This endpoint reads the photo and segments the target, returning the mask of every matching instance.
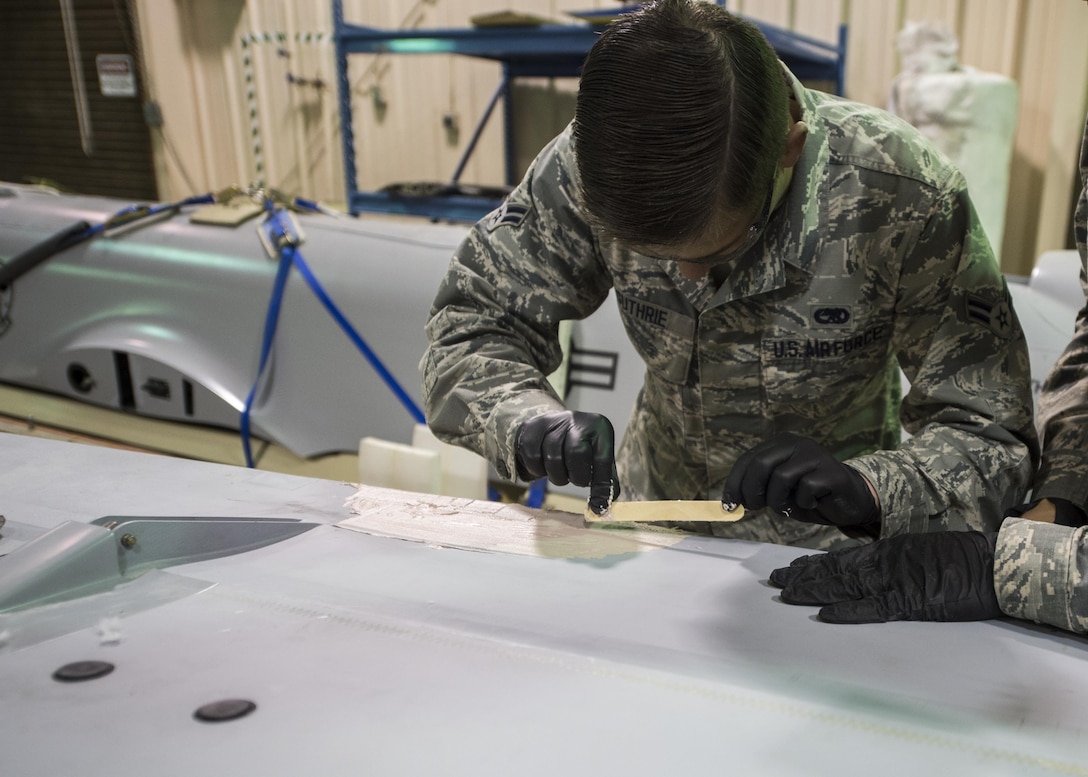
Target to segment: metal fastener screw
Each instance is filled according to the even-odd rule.
[[[137,544],[137,540],[136,536],[130,533],[126,533],[121,537],[120,541],[121,545],[127,549],[133,548]]]

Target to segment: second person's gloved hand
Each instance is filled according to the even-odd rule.
[[[769,582],[782,589],[781,599],[789,604],[820,605],[819,619],[833,623],[868,623],[904,620],[921,621],[966,621],[996,618],[1002,615],[995,591],[993,579],[997,532],[944,531],[936,533],[899,535],[862,546],[797,558],[790,566],[773,570]]]
[[[589,508],[599,515],[604,513],[620,491],[614,452],[614,430],[610,421],[602,415],[575,411],[561,411],[541,415],[530,419],[523,423],[517,434],[516,449],[519,477],[530,481],[544,476],[555,485],[572,484],[590,488]]]
[[[878,523],[880,516],[879,506],[864,477],[854,469],[838,461],[830,451],[815,441],[790,433],[783,433],[754,447],[740,456],[726,480],[721,501],[728,511],[739,504],[750,510],[766,508],[805,522],[843,526],[864,526]]]

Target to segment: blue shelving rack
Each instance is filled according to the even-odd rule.
[[[578,77],[584,57],[601,29],[590,24],[416,29],[381,29],[350,24],[344,20],[342,0],[332,0],[338,88],[347,207],[351,213],[374,212],[416,215],[438,220],[474,222],[497,206],[500,198],[459,193],[456,185],[468,158],[472,155],[481,132],[500,100],[503,106],[505,179],[508,186],[516,183],[511,91],[514,80],[523,77]],[[454,54],[491,60],[502,64],[502,77],[450,180],[450,194],[409,195],[392,192],[360,190],[357,178],[350,88],[347,69],[349,56],[360,53],[405,55]],[[836,93],[843,95],[847,36],[846,25],[840,26],[837,46],[760,22],[756,22],[780,57],[801,80],[818,80],[833,83]]]

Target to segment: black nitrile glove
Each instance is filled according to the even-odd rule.
[[[984,620],[1002,616],[993,586],[993,571],[997,532],[945,531],[936,533],[900,535],[858,547],[797,558],[790,566],[773,570],[769,583],[782,589],[781,601],[802,605],[823,605],[818,614],[820,619],[830,623],[872,623],[901,620],[954,621]]]
[[[614,453],[614,432],[611,422],[603,415],[574,411],[561,411],[534,417],[523,423],[517,434],[517,459],[519,476],[528,481],[546,476],[550,482],[556,485],[571,483],[577,486],[590,487],[589,506],[597,515],[604,513],[620,492]]]
[[[790,433],[782,433],[741,455],[726,480],[721,498],[728,511],[739,504],[751,511],[766,507],[790,517],[806,522],[840,526],[862,526],[876,524],[880,518],[878,506],[863,476],[852,468],[838,461],[831,452],[815,441]]]

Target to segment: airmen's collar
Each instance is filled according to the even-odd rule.
[[[801,107],[801,115],[808,128],[808,135],[800,158],[796,166],[788,194],[780,209],[784,225],[772,238],[779,243],[772,247],[785,263],[806,272],[822,248],[823,238],[822,225],[827,223],[827,198],[826,194],[829,151],[827,130],[820,115],[818,98],[802,85],[793,73],[783,64],[783,69],[794,97]]]
[[[810,94],[808,90],[789,69],[785,64],[780,61],[782,67],[789,87],[792,93],[792,97],[797,101],[801,108],[802,114],[802,118],[808,123],[811,112],[815,111],[817,103],[816,99]]]

